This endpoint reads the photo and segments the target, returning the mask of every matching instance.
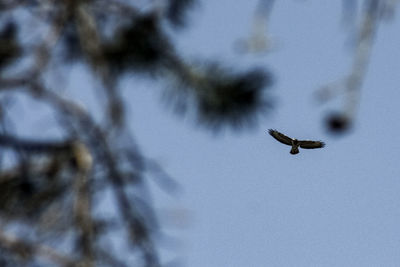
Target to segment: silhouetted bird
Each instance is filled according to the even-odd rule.
[[[272,129],[269,129],[269,134],[275,138],[277,140],[282,143],[287,145],[292,146],[292,148],[290,152],[292,154],[298,154],[299,152],[298,146],[299,147],[306,149],[310,149],[321,148],[325,146],[325,143],[320,141],[302,140],[293,139],[284,135],[284,134]]]

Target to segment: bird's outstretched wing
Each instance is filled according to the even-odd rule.
[[[325,146],[325,143],[320,141],[303,140],[299,140],[299,146],[304,149],[310,149],[321,148]]]
[[[268,131],[270,135],[280,142],[287,145],[292,145],[292,139],[277,131],[272,129],[268,129],[270,130]]]

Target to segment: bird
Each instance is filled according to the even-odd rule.
[[[288,145],[292,147],[290,153],[294,155],[299,153],[299,148],[310,149],[321,148],[325,146],[325,143],[321,141],[303,140],[294,139],[287,136],[273,129],[269,129],[268,131],[270,135],[280,142],[284,144]]]

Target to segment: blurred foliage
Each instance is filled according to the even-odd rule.
[[[187,23],[186,24],[187,18],[187,12],[194,6],[196,1],[194,0],[169,0],[167,6],[165,13],[166,13],[166,17],[172,25],[178,28],[184,27]]]
[[[250,70],[244,73],[234,73],[224,69],[217,64],[209,64],[198,70],[192,80],[191,84],[195,89],[195,96],[198,121],[214,130],[218,130],[225,125],[229,125],[235,129],[241,129],[256,124],[259,114],[267,112],[272,105],[272,101],[265,97],[264,88],[270,86],[272,82],[270,74],[264,70],[260,69],[256,69]]]
[[[352,127],[351,123],[352,123],[351,117],[350,119],[348,115],[341,113],[337,112],[333,112],[327,116],[325,120],[326,122],[326,127],[330,133],[335,134],[342,134],[348,132]]]
[[[154,14],[146,14],[137,17],[131,21],[131,23],[116,30],[110,41],[106,44],[105,44],[103,49],[105,57],[110,66],[115,72],[117,74],[125,70],[141,71],[152,72],[157,71],[162,63],[168,60],[168,55],[172,48],[170,43],[161,30],[157,16]]]
[[[2,31],[1,29],[0,34],[0,72],[3,67],[4,67],[16,60],[21,53],[20,45],[18,44],[17,37],[17,25],[13,22],[8,22],[3,25]]]
[[[143,155],[130,132],[130,124],[125,115],[127,101],[121,97],[119,82],[129,73],[157,79],[166,85],[163,94],[171,98],[180,98],[179,102],[170,102],[174,110],[181,105],[196,114],[198,123],[213,131],[227,128],[242,129],[257,122],[258,115],[265,113],[272,103],[263,90],[272,84],[271,74],[263,69],[237,70],[226,67],[219,61],[202,59],[200,64],[181,56],[168,32],[174,29],[183,29],[187,24],[190,9],[197,5],[195,0],[171,0],[162,5],[154,4],[154,8],[144,8],[127,1],[110,1],[65,0],[56,2],[42,1],[1,1],[0,18],[0,92],[0,147],[2,151],[0,177],[0,251],[2,266],[124,266],[162,266],[157,241],[163,234],[148,192],[147,178],[155,177],[160,186],[172,192],[176,185],[160,165]],[[101,86],[98,93],[100,110],[89,110],[81,101],[89,92],[80,87],[81,96],[66,98],[60,89],[62,76],[78,65],[85,65]],[[55,120],[56,125],[45,125],[55,128],[59,134],[53,137],[41,138],[29,134],[31,126],[23,126],[28,121],[44,115],[39,112],[25,113],[22,121],[16,120],[12,107],[24,105],[18,100],[21,95],[47,108]],[[25,134],[21,136],[14,125],[22,125]],[[112,240],[115,235],[119,236],[119,244]],[[104,206],[113,207],[106,212]],[[109,213],[108,217],[101,216],[105,212]],[[125,252],[115,248],[124,247]],[[48,82],[55,79],[56,83]]]

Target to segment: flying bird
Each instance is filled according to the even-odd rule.
[[[277,140],[282,143],[288,145],[292,147],[290,153],[293,154],[298,154],[299,152],[299,147],[306,149],[310,149],[321,148],[325,146],[325,143],[320,141],[302,140],[293,139],[275,130],[271,129],[269,129],[269,134]]]

